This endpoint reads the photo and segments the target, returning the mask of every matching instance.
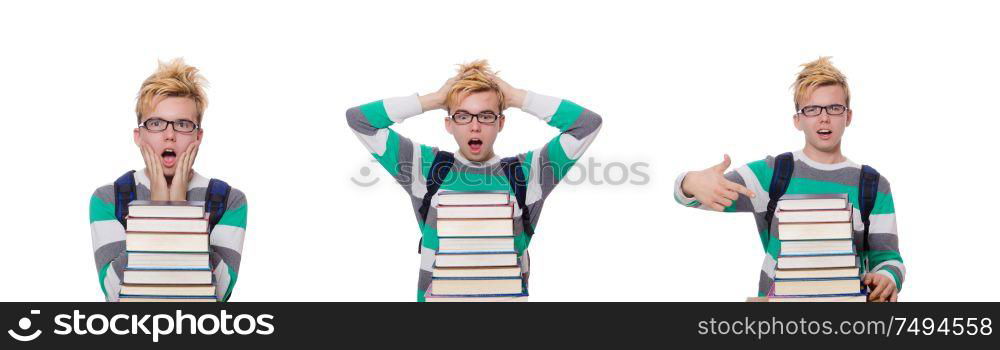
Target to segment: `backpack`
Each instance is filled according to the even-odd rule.
[[[531,224],[531,215],[526,203],[527,181],[520,160],[515,156],[500,159],[501,168],[514,192],[516,200],[522,211],[521,216],[525,233],[531,238],[534,234]],[[432,198],[439,189],[445,178],[450,171],[455,161],[454,154],[446,151],[439,151],[435,156],[430,168],[426,184],[426,191],[418,211],[422,224],[426,223]],[[422,249],[422,237],[418,245],[418,254]]]
[[[205,202],[205,210],[209,215],[209,232],[211,232],[221,219],[226,210],[226,206],[231,187],[225,182],[214,178],[209,181],[206,191]],[[115,206],[115,218],[127,229],[128,204],[132,201],[137,199],[136,188],[133,169],[120,177],[114,182]]]
[[[792,153],[787,152],[775,157],[774,172],[770,184],[769,199],[765,216],[766,226],[769,230],[779,200],[786,193],[794,168],[794,159]],[[862,165],[858,189],[859,209],[864,228],[863,250],[868,253],[868,239],[871,213],[875,203],[880,175],[877,170],[867,165]],[[864,269],[868,272],[867,259],[866,257]]]

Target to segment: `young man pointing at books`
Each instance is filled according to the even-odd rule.
[[[138,265],[147,266],[141,271],[165,278],[160,281],[144,278],[141,283],[131,286],[134,296],[146,301],[162,293],[176,290],[178,295],[160,296],[167,300],[197,297],[203,300],[228,300],[235,285],[240,264],[247,218],[246,198],[242,192],[217,179],[209,179],[194,171],[193,166],[204,135],[202,125],[207,99],[203,89],[204,81],[196,68],[185,64],[180,58],[167,63],[160,63],[158,69],[141,84],[136,106],[137,126],[133,131],[133,139],[147,167],[138,171],[129,171],[110,184],[97,188],[90,200],[90,222],[95,260],[101,288],[107,301],[118,301],[127,297],[129,293],[122,292],[123,282],[127,283],[126,270],[135,270]],[[202,237],[185,233],[156,235],[152,232],[136,232],[153,240],[145,241],[140,252],[134,247],[126,247],[126,226],[129,221],[129,206],[139,203],[153,204],[177,217],[176,210],[196,209],[188,211],[190,219],[172,221],[185,225],[202,225],[209,228],[201,231]],[[188,235],[201,244],[173,248],[176,252],[169,252],[167,241]],[[176,276],[201,272],[200,285],[180,285]],[[143,231],[162,231],[164,220],[146,220]],[[172,264],[175,268],[170,271],[153,271]],[[129,235],[140,228],[129,226]],[[201,210],[201,200],[208,204]],[[143,207],[147,213],[155,208]],[[132,216],[140,216],[137,209]]]
[[[457,76],[448,80],[438,91],[424,95],[415,95],[386,99],[352,108],[347,111],[348,124],[368,150],[405,190],[413,206],[421,232],[421,264],[417,292],[417,300],[424,302],[431,284],[437,253],[441,244],[438,235],[439,204],[444,191],[499,191],[520,199],[513,206],[513,240],[526,291],[529,266],[527,250],[546,198],[593,141],[601,126],[601,118],[596,114],[572,102],[512,87],[493,73],[484,60],[460,66]],[[559,134],[541,147],[507,159],[494,154],[493,145],[506,122],[504,110],[509,107],[518,108],[559,129]],[[443,121],[445,130],[453,136],[458,146],[458,152],[452,153],[418,143],[400,135],[389,127],[422,113],[440,109],[448,113]]]
[[[845,76],[826,57],[804,64],[793,86],[795,111],[793,125],[805,135],[805,145],[801,150],[749,163],[733,171],[725,172],[731,162],[727,154],[721,163],[703,170],[683,173],[677,179],[675,186],[675,199],[682,205],[717,211],[754,213],[759,234],[766,253],[760,276],[759,297],[772,294],[781,246],[778,229],[778,220],[773,218],[775,200],[769,191],[781,192],[781,186],[788,195],[847,194],[850,202],[854,205],[852,219],[854,245],[861,260],[861,281],[869,288],[868,301],[896,301],[905,279],[906,269],[899,251],[896,220],[892,194],[888,180],[869,167],[857,165],[841,153],[841,140],[853,117],[850,105],[850,95]],[[871,208],[866,208],[864,203],[871,203]],[[791,174],[787,179],[782,174]]]

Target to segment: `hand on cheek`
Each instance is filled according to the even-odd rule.
[[[163,169],[161,156],[157,154],[151,145],[144,141],[140,143],[140,151],[143,157],[146,167],[147,175],[150,181],[151,200],[158,201],[170,200],[170,193]]]
[[[180,156],[176,166],[175,174],[171,182],[169,194],[170,200],[177,201],[183,201],[187,200],[187,192],[191,178],[193,177],[193,172],[192,167],[198,151],[200,141],[196,141],[190,144]]]

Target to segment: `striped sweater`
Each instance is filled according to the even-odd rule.
[[[820,194],[847,193],[854,208],[853,220],[854,242],[862,259],[867,256],[872,271],[889,277],[901,291],[905,277],[906,269],[899,251],[896,220],[892,194],[889,183],[884,176],[880,178],[874,207],[870,217],[869,238],[869,251],[863,251],[864,228],[858,206],[858,188],[861,166],[849,160],[835,164],[822,164],[809,159],[801,150],[794,154],[794,170],[786,194]],[[780,244],[776,230],[778,220],[773,220],[769,228],[764,218],[769,198],[768,194],[775,158],[770,156],[763,160],[752,162],[725,174],[726,179],[744,186],[756,194],[755,199],[742,195],[731,205],[725,208],[725,212],[753,212],[757,229],[765,254],[760,276],[758,294],[764,296],[771,292]],[[695,199],[684,196],[681,185],[686,173],[682,173],[676,180],[674,196],[681,205],[708,209]]]
[[[90,200],[90,222],[94,255],[101,288],[107,301],[118,301],[127,260],[125,241],[125,229],[115,216],[115,207],[114,184],[107,184],[96,189]],[[210,234],[210,260],[216,291],[216,297],[220,300],[227,300],[231,294],[237,279],[244,240],[247,216],[246,196],[236,188],[232,188],[229,195],[225,213]],[[209,180],[196,172],[189,184],[187,198],[194,200],[204,199]],[[149,200],[151,195],[149,179],[144,169],[134,172],[137,200]]]
[[[444,180],[439,192],[433,196],[426,222],[422,221],[419,209],[426,191],[426,179],[431,165],[439,149],[412,141],[393,130],[390,126],[422,113],[422,108],[417,95],[385,99],[349,109],[346,114],[348,124],[376,160],[389,172],[408,194],[422,235],[421,263],[418,281],[417,300],[424,301],[425,293],[430,285],[435,257],[439,244],[436,228],[438,195],[443,190],[464,191],[506,190],[514,195],[501,168],[499,155],[485,162],[473,162],[456,153],[454,166]],[[560,133],[540,148],[517,155],[527,179],[526,205],[532,214],[530,223],[522,223],[520,207],[515,203],[514,218],[515,246],[526,283],[529,270],[527,248],[531,240],[524,232],[524,225],[536,226],[546,198],[594,140],[601,126],[602,120],[600,116],[570,101],[528,92],[522,110],[559,129]]]

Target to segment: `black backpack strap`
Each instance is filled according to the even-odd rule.
[[[533,228],[531,225],[531,214],[526,203],[527,179],[525,175],[519,159],[515,156],[513,157],[503,158],[501,161],[501,166],[509,183],[513,190],[518,204],[522,211],[521,217],[524,231],[530,239],[534,234]]]
[[[115,208],[115,218],[121,223],[123,227],[127,227],[126,217],[128,216],[128,204],[132,201],[137,199],[136,189],[133,170],[127,172],[114,181]]]
[[[428,176],[426,180],[426,192],[423,198],[421,205],[418,210],[422,225],[426,224],[432,198],[436,194],[448,173],[449,173],[455,161],[454,154],[446,151],[438,151],[430,167]],[[418,253],[420,253],[422,248],[422,237],[418,245]]]
[[[213,178],[209,182],[205,195],[205,209],[206,213],[209,213],[209,230],[211,231],[218,224],[226,210],[227,203],[231,188],[225,181]]]
[[[863,249],[867,257],[869,247],[868,241],[870,222],[870,216],[874,208],[877,195],[879,181],[881,176],[877,170],[867,165],[862,165],[858,191],[859,209],[864,227]],[[865,260],[865,271],[867,272],[869,268],[867,258]]]
[[[785,194],[790,182],[794,168],[794,158],[792,153],[786,152],[775,157],[775,163],[769,189],[769,200],[767,206],[767,210],[765,214],[765,221],[767,225],[767,229],[770,230],[772,220],[775,213],[776,207],[781,197]]]

